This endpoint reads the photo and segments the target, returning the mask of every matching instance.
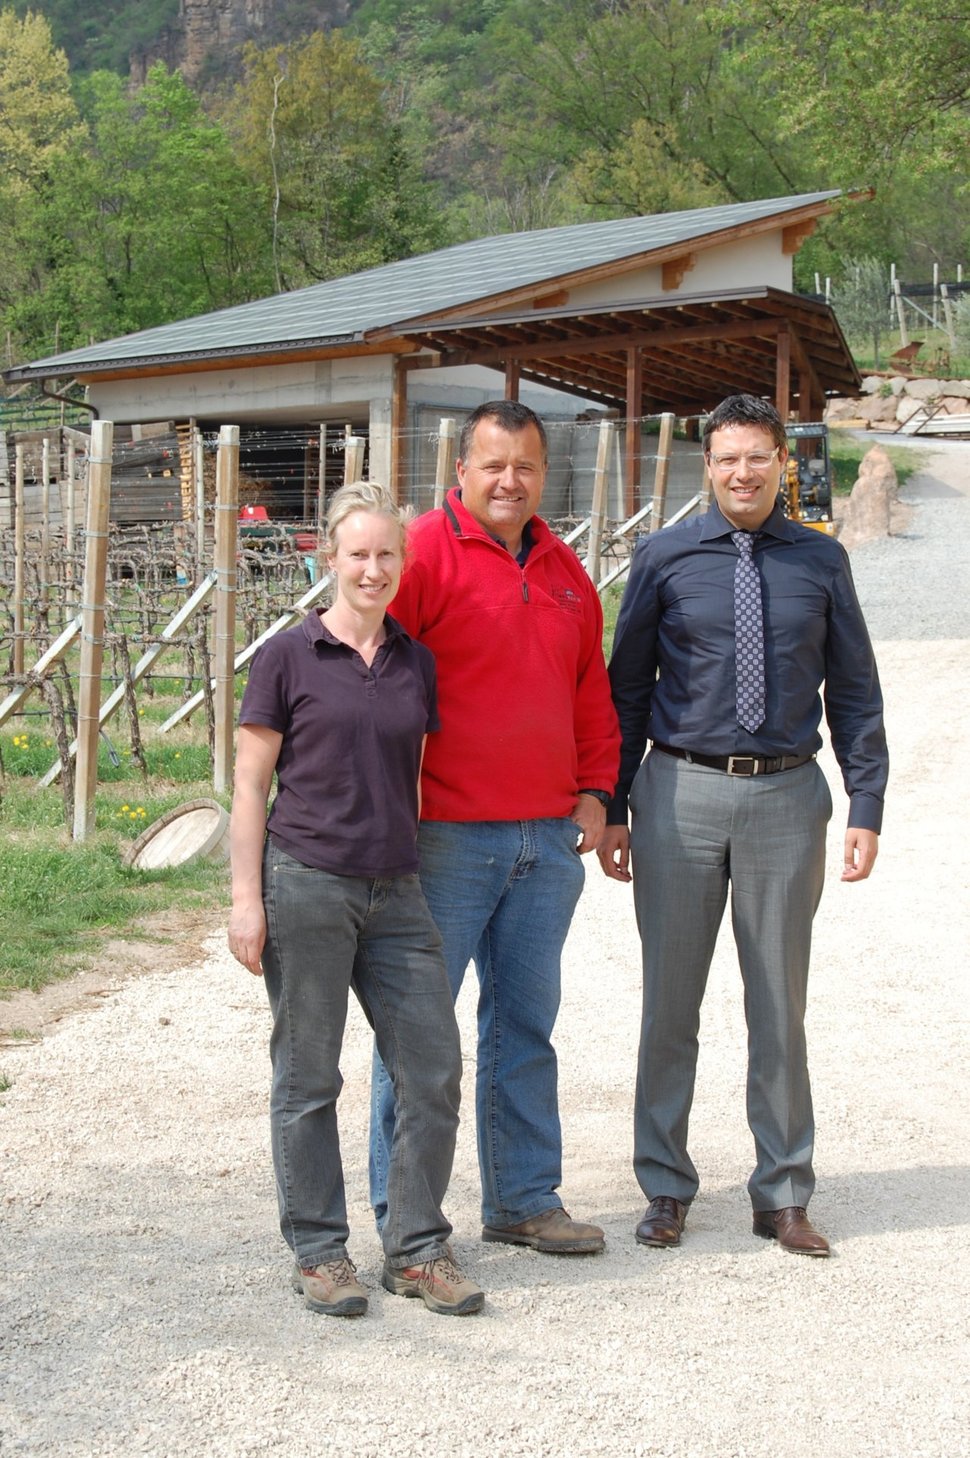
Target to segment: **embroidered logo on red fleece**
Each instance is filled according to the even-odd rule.
[[[584,608],[581,595],[569,586],[555,585],[550,588],[550,594],[559,606],[570,613],[580,614]]]

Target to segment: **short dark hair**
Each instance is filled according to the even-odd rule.
[[[485,420],[492,420],[502,429],[509,433],[515,434],[531,426],[536,428],[541,442],[543,461],[547,460],[548,450],[546,431],[538,415],[530,408],[515,400],[504,399],[485,402],[474,410],[464,423],[459,440],[457,458],[464,463],[471,448],[473,435],[479,423]]]
[[[737,394],[726,398],[708,415],[703,434],[703,449],[705,454],[709,453],[711,436],[718,430],[732,426],[753,426],[769,432],[776,447],[781,447],[787,444],[787,434],[784,422],[775,407],[766,400],[749,394]]]

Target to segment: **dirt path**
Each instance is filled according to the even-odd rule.
[[[959,629],[968,581],[951,579],[935,613],[917,585],[932,531],[953,542],[970,542],[969,453],[950,449],[907,493],[917,504],[906,537],[853,559],[866,602],[870,584],[895,768],[880,861],[871,882],[848,888],[837,881],[842,817],[832,823],[829,883],[817,923],[809,1028],[818,1130],[816,1217],[836,1245],[831,1262],[802,1261],[751,1237],[745,1190],[751,1155],[743,1110],[744,1026],[729,932],[721,939],[706,1001],[691,1145],[703,1182],[679,1251],[644,1251],[632,1237],[643,1204],[630,1170],[630,1122],[639,1004],[637,943],[628,890],[591,871],[567,950],[559,1036],[568,1207],[606,1225],[607,1253],[588,1260],[557,1259],[479,1242],[473,1128],[464,1123],[449,1204],[459,1254],[489,1293],[482,1316],[451,1322],[378,1290],[380,1258],[366,1203],[365,1164],[369,1038],[359,1015],[348,1032],[341,1113],[354,1255],[373,1301],[359,1323],[313,1317],[290,1292],[275,1213],[266,1128],[267,1016],[261,987],[234,965],[215,936],[204,959],[130,979],[32,1048],[0,1052],[13,1085],[1,1105],[3,1254],[0,1288],[0,1454],[127,1458],[132,1454],[368,1458],[491,1454],[499,1458],[758,1458],[779,1448],[792,1458],[883,1458],[900,1448],[920,1458],[963,1455],[970,1430],[970,1173],[966,1163],[967,963],[970,929],[965,843],[968,790],[966,711],[970,633]],[[473,1048],[474,997],[467,987],[458,1006],[467,1056]],[[900,637],[898,604],[909,596],[922,634]]]

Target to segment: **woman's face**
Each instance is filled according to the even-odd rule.
[[[335,574],[338,597],[356,611],[367,613],[378,611],[382,615],[396,594],[403,568],[403,535],[401,525],[391,517],[380,513],[357,511],[344,518],[335,532],[335,552],[327,560],[329,568]]]

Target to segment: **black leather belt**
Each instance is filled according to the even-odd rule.
[[[747,777],[773,774],[797,768],[814,759],[815,755],[770,757],[744,755],[714,756],[688,751],[654,741],[653,749],[685,761],[721,771],[729,775]]]

